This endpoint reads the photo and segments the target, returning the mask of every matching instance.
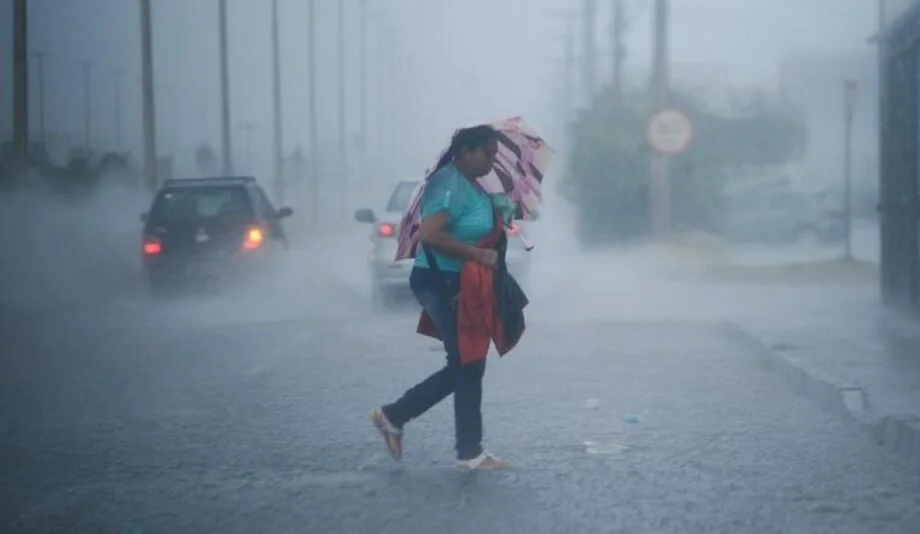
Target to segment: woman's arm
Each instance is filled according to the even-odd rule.
[[[449,256],[469,261],[473,261],[493,267],[497,260],[497,252],[490,249],[485,249],[464,243],[454,238],[446,231],[450,218],[447,210],[443,210],[422,219],[419,230],[419,236],[421,243],[432,247]]]

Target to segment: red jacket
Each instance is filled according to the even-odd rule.
[[[507,339],[500,311],[498,297],[495,292],[495,270],[473,261],[465,261],[460,274],[460,292],[457,304],[458,328],[458,344],[461,363],[466,364],[482,360],[486,358],[490,345],[494,342],[499,355],[503,356],[513,349],[523,333],[523,324],[512,340]],[[430,316],[423,310],[418,324],[417,333],[438,339],[442,338]],[[494,230],[476,245],[485,248],[494,248],[502,236],[503,228],[500,218],[496,214],[496,222]]]

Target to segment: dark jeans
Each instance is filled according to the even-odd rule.
[[[415,268],[410,275],[410,285],[419,302],[432,319],[443,338],[448,361],[444,367],[410,389],[394,403],[383,407],[384,413],[394,426],[401,428],[409,421],[421,415],[452,393],[454,397],[456,448],[459,459],[463,460],[475,458],[482,453],[482,419],[481,415],[482,381],[485,369],[485,360],[464,365],[460,362],[457,338],[457,315],[455,298],[459,293],[459,274],[441,271],[446,287],[442,286],[438,275],[429,269]]]

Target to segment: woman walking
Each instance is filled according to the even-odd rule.
[[[482,443],[482,380],[485,369],[485,353],[473,362],[462,358],[458,324],[462,323],[457,304],[461,296],[461,274],[470,261],[488,270],[496,269],[500,262],[499,252],[493,247],[480,245],[500,227],[491,198],[475,181],[492,170],[498,148],[498,132],[492,127],[484,125],[461,130],[456,133],[449,148],[426,183],[420,202],[421,222],[418,230],[419,248],[410,278],[411,289],[423,309],[423,320],[426,314],[443,341],[447,356],[446,365],[404,393],[400,399],[372,411],[372,421],[383,437],[393,459],[401,460],[403,429],[406,423],[418,417],[453,393],[457,460],[460,467],[473,470],[491,470],[509,467],[507,463],[483,450]]]

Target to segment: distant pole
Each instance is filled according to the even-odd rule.
[[[38,86],[38,97],[39,101],[38,118],[39,138],[42,145],[46,145],[46,96],[45,73],[45,61],[47,57],[47,53],[43,51],[33,51],[32,55],[35,59],[37,64]]]
[[[150,4],[151,0],[140,0],[141,12],[141,27],[143,114],[144,161],[145,177],[145,186],[150,193],[155,192],[158,186],[158,179],[156,145],[156,122],[154,88],[154,78],[152,48],[151,8]]]
[[[389,74],[388,79],[387,90],[386,115],[386,136],[389,141],[387,148],[389,162],[387,168],[390,173],[397,172],[397,153],[399,149],[398,123],[399,119],[398,115],[400,107],[398,101],[400,94],[398,90],[398,80],[401,78],[397,72],[399,61],[397,46],[397,33],[395,29],[390,28],[387,34],[387,58],[386,69]]]
[[[28,167],[29,122],[28,69],[28,38],[27,9],[26,0],[15,0],[13,4],[13,134],[14,151],[13,170],[15,176],[20,178],[27,173]]]
[[[219,0],[218,9],[219,41],[221,98],[222,130],[222,147],[223,173],[228,176],[233,174],[233,168],[231,126],[228,49],[227,22],[227,9],[226,0]]]
[[[597,61],[595,35],[596,11],[596,0],[582,0],[582,24],[583,54],[582,77],[583,89],[587,104],[590,104],[595,95],[597,84]]]
[[[308,39],[309,43],[308,58],[309,128],[309,154],[308,171],[310,183],[310,203],[312,211],[312,221],[314,226],[318,226],[321,220],[319,210],[320,205],[319,192],[319,167],[318,163],[319,157],[318,122],[317,101],[317,77],[316,60],[317,52],[315,0],[308,0],[307,4],[308,10]]]
[[[668,104],[669,94],[669,67],[668,38],[669,0],[655,0],[653,39],[654,62],[651,83],[651,92],[653,100],[651,115],[666,108]],[[654,237],[664,237],[670,233],[671,213],[670,157],[664,154],[653,152],[651,158],[650,208],[651,228]]]
[[[385,160],[386,156],[385,151],[386,125],[384,97],[384,77],[386,70],[384,64],[386,58],[385,45],[385,29],[378,18],[378,26],[376,34],[376,59],[375,63],[376,99],[376,113],[375,113],[377,132],[375,145],[378,165],[383,166],[386,162]]]
[[[121,83],[124,72],[122,69],[115,69],[113,72],[114,106],[114,126],[115,148],[120,151],[122,148],[122,119],[121,115],[122,93]]]
[[[625,50],[623,42],[623,36],[625,25],[623,0],[612,0],[611,13],[611,44],[612,66],[612,84],[615,98],[619,100],[621,98],[623,89],[623,63],[625,56]]]
[[[359,170],[360,182],[358,187],[359,195],[359,201],[362,205],[366,196],[365,190],[368,185],[368,119],[367,114],[368,110],[367,93],[368,86],[367,77],[367,0],[359,0],[360,11],[359,16],[359,58],[360,80],[359,84],[360,94],[359,110],[360,118],[360,140],[359,144],[360,152],[360,165]]]
[[[335,218],[344,217],[348,207],[348,176],[347,153],[346,100],[346,88],[345,27],[345,0],[339,0],[338,5],[338,96],[338,169],[337,181],[341,213]]]
[[[282,104],[280,54],[278,0],[272,0],[272,36],[273,96],[273,118],[274,152],[273,162],[274,166],[274,175],[273,179],[275,201],[279,204],[285,203],[283,149]]]
[[[844,112],[845,126],[844,153],[844,204],[845,236],[845,260],[853,260],[852,247],[852,135],[853,118],[855,110],[858,86],[856,80],[846,80],[844,84],[845,106]]]
[[[86,60],[80,62],[83,76],[84,117],[84,130],[85,146],[87,150],[91,150],[92,146],[92,106],[91,83],[92,70],[94,66],[94,62]]]

